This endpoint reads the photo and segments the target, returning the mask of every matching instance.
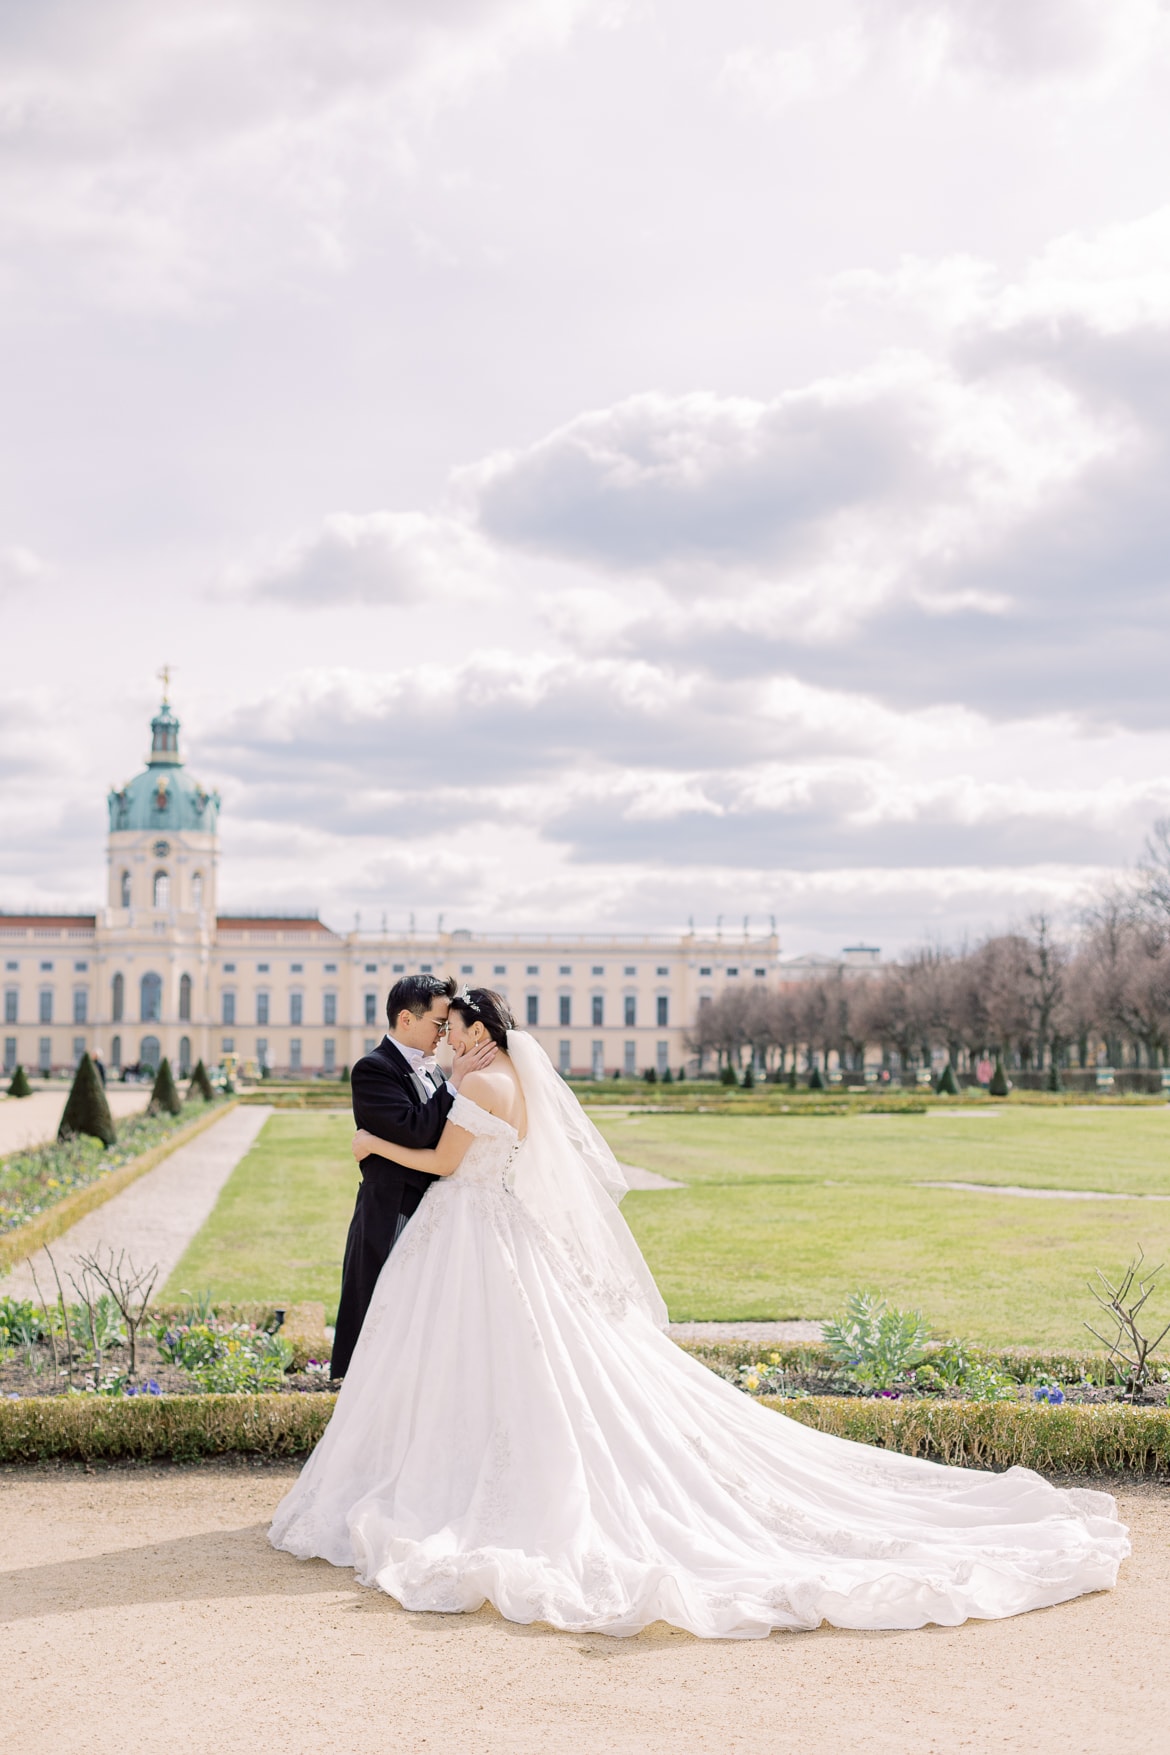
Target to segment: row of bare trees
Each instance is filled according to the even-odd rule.
[[[972,1071],[981,1059],[1001,1055],[1010,1066],[1039,1072],[1052,1065],[1089,1067],[1101,1059],[1116,1067],[1158,1067],[1170,1063],[1170,819],[1162,819],[1151,832],[1145,858],[1131,881],[1103,894],[1071,933],[1058,935],[1047,915],[1034,916],[1024,929],[997,934],[976,945],[953,950],[927,946],[896,962],[864,974],[843,968],[762,991],[729,992],[701,1007],[690,1045],[703,1064],[757,1067],[775,1075],[835,1066],[849,1074],[877,1061],[904,1078],[945,1054],[957,1072]]]

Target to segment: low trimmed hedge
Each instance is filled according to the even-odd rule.
[[[1124,1404],[1051,1406],[1015,1403],[930,1402],[820,1397],[789,1399],[770,1397],[760,1400],[788,1416],[824,1433],[952,1465],[995,1470],[1021,1465],[1048,1474],[1091,1475],[1125,1473],[1144,1475],[1170,1470],[1170,1408],[1135,1407]]]
[[[34,1463],[57,1459],[93,1461],[193,1460],[236,1453],[275,1458],[304,1456],[320,1440],[337,1399],[333,1393],[308,1394],[143,1396],[119,1399],[93,1396],[27,1397],[0,1402],[0,1463]]]
[[[889,1401],[828,1397],[800,1399],[763,1398],[764,1404],[821,1432],[954,1465],[997,1470],[1020,1464],[1044,1473],[1071,1475],[1155,1474],[1170,1470],[1170,1408],[1134,1408],[1127,1405],[1042,1407],[1027,1404]],[[323,1393],[111,1398],[87,1397],[29,1397],[0,1402],[0,1463],[28,1464],[60,1459],[87,1461],[186,1461],[236,1454],[292,1459],[303,1456],[321,1439],[336,1401],[335,1394]]]

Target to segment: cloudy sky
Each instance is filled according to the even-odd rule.
[[[1049,906],[1069,912],[1102,873],[1134,861],[1151,820],[1170,809],[1170,12],[1163,0],[598,0],[321,0],[0,1],[0,905],[94,905],[103,885],[104,790],[140,766],[159,665],[170,661],[190,766],[223,794],[224,903],[319,907],[335,924],[405,922],[596,929],[777,920],[786,950],[960,937]]]

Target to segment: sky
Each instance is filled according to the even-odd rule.
[[[0,1],[0,907],[93,907],[104,895],[105,792],[141,766],[165,662],[191,771],[223,795],[221,906],[319,910],[330,922],[562,931],[777,926],[785,952],[970,939],[1046,910],[1069,922],[1097,886],[1134,861],[1170,798],[1170,14],[1165,0],[706,0],[350,0],[343,9],[302,0]]]

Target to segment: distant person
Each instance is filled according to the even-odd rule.
[[[982,1087],[989,1087],[993,1074],[992,1064],[988,1056],[984,1055],[978,1060],[975,1071],[976,1083]]]
[[[100,1051],[95,1050],[91,1058],[103,1088],[105,1088],[107,1083],[106,1069]]]
[[[446,1029],[459,1066],[494,1045],[498,1055],[442,1103],[445,1119],[432,1149],[414,1149],[359,1129],[352,1146],[372,1187],[371,1167],[432,1178],[383,1265],[343,1387],[321,1443],[276,1513],[269,1539],[277,1548],[351,1568],[411,1611],[477,1612],[488,1599],[505,1618],[572,1631],[632,1635],[660,1620],[706,1638],[766,1638],[773,1629],[907,1629],[1005,1617],[1113,1586],[1129,1545],[1112,1497],[1094,1490],[1060,1490],[1026,1467],[999,1473],[954,1468],[815,1431],[753,1400],[681,1350],[666,1334],[667,1310],[617,1204],[627,1186],[618,1162],[534,1037],[516,1027],[501,995],[479,987],[451,996]],[[425,1035],[425,1015],[390,1009],[395,1040]],[[433,1106],[420,1098],[409,1117],[421,1132]]]

